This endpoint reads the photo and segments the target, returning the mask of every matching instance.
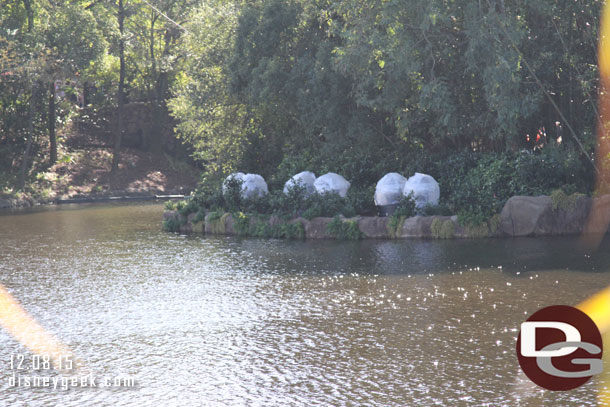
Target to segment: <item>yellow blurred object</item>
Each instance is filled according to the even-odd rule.
[[[600,119],[597,134],[598,141],[596,151],[596,160],[601,163],[610,151],[608,140],[609,131],[607,124],[610,118],[610,69],[610,11],[607,1],[603,7],[600,23],[600,28],[598,50],[598,64],[600,79],[599,101]],[[602,333],[605,350],[603,360],[605,368],[599,378],[598,393],[598,405],[603,406],[610,406],[610,372],[608,368],[610,361],[610,356],[608,350],[610,346],[610,286],[578,305],[578,308],[590,316]],[[590,213],[586,230],[592,230],[595,224],[603,233],[609,224],[608,217],[594,206]],[[597,173],[596,192],[604,194],[608,181],[608,175],[603,167],[601,173]],[[599,245],[603,235],[599,234],[593,238],[589,238],[591,244],[594,239],[595,246]]]
[[[608,352],[610,345],[610,286],[601,291],[579,304],[577,308],[586,313],[595,323],[602,334],[605,352],[603,356],[604,370],[598,378],[599,382],[598,401],[598,406],[610,406],[610,372],[608,369],[610,362],[610,352]]]
[[[610,328],[610,286],[601,291],[579,304],[577,308],[586,313],[595,323],[602,334],[608,332]]]
[[[69,348],[53,335],[49,333],[33,318],[26,312],[15,298],[0,283],[0,326],[18,341],[26,348],[33,353],[42,356],[49,356],[51,359],[55,368],[60,368],[61,358],[72,358],[73,356]]]
[[[602,12],[600,24],[600,29],[598,51],[598,64],[600,77],[605,84],[610,77],[610,15],[608,12],[608,4],[606,3]]]

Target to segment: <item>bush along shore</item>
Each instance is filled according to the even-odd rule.
[[[401,200],[391,216],[361,216],[356,213],[353,196],[342,197],[336,194],[306,194],[303,188],[297,185],[286,193],[273,193],[260,197],[244,198],[240,193],[240,182],[230,180],[225,184],[224,193],[220,191],[206,195],[199,194],[187,201],[168,202],[163,217],[164,230],[186,234],[197,233],[295,239],[331,239],[354,240],[366,238],[392,239],[413,238],[427,238],[432,239],[567,235],[584,233],[605,233],[604,226],[610,218],[610,194],[592,198],[580,193],[567,194],[560,188],[548,195],[510,197],[499,212],[476,224],[464,217],[447,213],[449,209],[442,205],[417,209],[414,201],[410,196]],[[590,211],[595,211],[597,219],[594,225],[586,226]]]

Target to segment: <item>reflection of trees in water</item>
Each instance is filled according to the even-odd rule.
[[[557,270],[600,271],[610,263],[610,239],[603,240],[599,251],[587,253],[577,237],[539,237],[534,238],[480,239],[426,240],[365,240],[356,242],[324,240],[290,241],[280,240],[231,238],[229,255],[235,269],[256,269],[261,273],[290,272],[301,274],[410,274],[448,272],[478,267],[483,268],[496,268],[500,266],[504,272]]]

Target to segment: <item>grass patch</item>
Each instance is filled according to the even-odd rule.
[[[358,225],[356,221],[346,220],[342,220],[339,216],[335,216],[331,222],[327,225],[326,229],[328,234],[336,239],[343,240],[360,240],[363,236],[362,232],[359,230]]]
[[[174,217],[167,219],[166,218],[163,222],[163,229],[166,231],[170,232],[175,233],[179,232],[181,227],[185,224],[186,224],[186,218],[185,218],[181,216],[179,217]]]
[[[449,219],[450,220],[443,220],[439,218],[435,218],[431,225],[431,232],[433,237],[439,239],[448,239],[453,237],[455,232],[455,225],[453,221]]]
[[[551,200],[552,204],[552,209],[555,211],[560,210],[569,211],[574,209],[579,198],[585,195],[580,193],[574,193],[568,196],[562,189],[558,189],[553,191],[550,195]]]

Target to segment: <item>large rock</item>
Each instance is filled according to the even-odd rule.
[[[190,226],[190,231],[196,233],[200,233],[200,234],[204,233],[205,225],[205,224],[204,220],[200,219],[199,218],[197,213],[192,213],[187,216],[187,222]]]
[[[435,219],[438,219],[442,222],[450,221],[454,223],[455,227],[454,237],[465,237],[462,229],[458,227],[456,216],[416,216],[412,217],[406,218],[401,228],[397,233],[397,238],[434,238],[431,226]]]
[[[334,193],[338,194],[342,197],[345,197],[351,184],[340,175],[331,172],[323,175],[319,177],[315,180],[314,185],[316,192],[320,194],[329,193]]]
[[[403,190],[403,195],[408,196],[412,193],[417,208],[422,208],[428,205],[434,206],[438,205],[440,196],[440,189],[439,185],[433,177],[429,175],[420,173],[416,173],[408,179],[405,184]]]
[[[288,194],[289,190],[295,186],[302,186],[305,190],[305,194],[308,195],[313,194],[315,191],[314,183],[316,179],[315,173],[308,171],[304,171],[295,175],[288,180],[285,184],[283,190],[283,194]]]
[[[408,179],[397,173],[388,173],[379,180],[377,184],[374,197],[375,205],[380,206],[393,205],[399,203],[403,196],[404,186]]]
[[[388,229],[389,218],[385,217],[361,217],[357,219],[359,231],[360,230],[366,238],[392,238]]]
[[[209,234],[228,235],[233,234],[233,220],[231,214],[225,213],[218,217],[216,213],[213,219],[211,215],[213,214],[209,213],[205,216],[203,229],[204,233]]]
[[[305,237],[308,238],[318,239],[331,238],[327,231],[327,225],[333,221],[333,218],[327,217],[318,217],[312,219],[304,224],[305,232]]]
[[[578,198],[570,208],[563,209],[559,208],[553,210],[553,204],[551,198],[547,196],[532,197],[528,196],[514,196],[507,201],[500,215],[500,230],[501,234],[512,236],[564,235],[569,234],[578,234],[583,231],[591,205],[591,199],[583,196]]]
[[[585,229],[585,233],[594,234],[604,234],[609,231],[610,219],[610,195],[604,195],[593,199],[587,222]]]
[[[242,198],[246,198],[261,197],[268,194],[268,188],[267,184],[262,176],[257,174],[246,174],[239,172],[228,175],[222,185],[223,195],[227,190],[229,182],[233,179],[241,181],[241,189],[240,193]]]

